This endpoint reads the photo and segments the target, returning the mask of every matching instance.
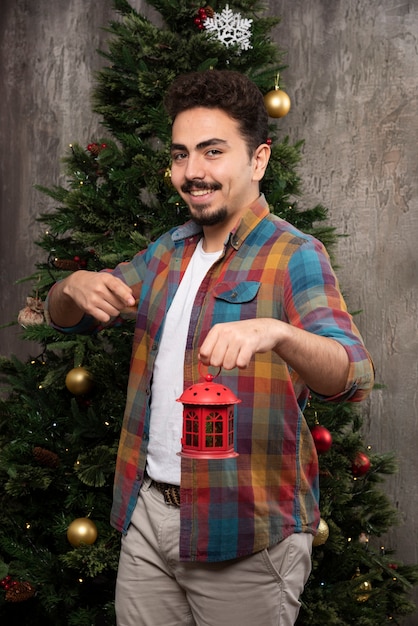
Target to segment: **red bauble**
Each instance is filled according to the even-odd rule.
[[[352,470],[353,476],[357,478],[365,475],[369,471],[371,464],[369,457],[363,452],[358,452],[352,464]]]
[[[332,442],[332,436],[329,430],[322,426],[317,423],[311,430],[311,432],[315,445],[318,455],[327,452],[331,448]]]

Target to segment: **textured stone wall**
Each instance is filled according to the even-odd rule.
[[[330,221],[344,237],[338,241],[338,273],[351,311],[362,310],[356,319],[376,363],[377,379],[386,388],[374,392],[365,407],[365,434],[368,443],[377,451],[395,450],[399,461],[399,474],[387,483],[387,491],[399,509],[402,525],[381,540],[406,562],[417,562],[418,509],[416,452],[418,353],[418,210],[417,107],[418,79],[418,3],[393,0],[270,0],[269,11],[282,17],[274,37],[287,54],[285,59],[289,67],[282,72],[283,84],[293,101],[290,113],[278,125],[293,140],[305,139],[301,173],[304,184],[303,207],[322,201],[329,209]],[[33,189],[35,183],[47,186],[63,181],[60,160],[71,141],[86,144],[100,133],[99,120],[91,113],[90,98],[94,71],[103,63],[96,50],[105,46],[106,34],[102,29],[114,15],[111,0],[53,0],[0,0],[0,324],[16,318],[17,311],[24,306],[28,286],[15,282],[33,272],[36,260],[45,256],[34,244],[43,227],[35,218],[51,207],[50,201]],[[0,330],[0,354],[27,354],[28,345],[20,343],[15,329]],[[140,8],[141,0],[135,0],[134,6]],[[407,624],[416,624],[416,615]]]
[[[33,189],[34,184],[49,186],[62,182],[60,161],[71,142],[87,143],[98,127],[98,121],[91,112],[90,97],[93,73],[103,61],[95,52],[105,38],[105,34],[101,29],[113,15],[110,0],[104,0],[100,3],[81,0],[49,2],[45,0],[1,0],[0,7],[0,275],[0,324],[16,318],[16,312],[25,305],[28,285],[15,285],[17,281],[33,272],[36,259],[45,258],[43,252],[33,244],[44,226],[36,222],[36,218],[51,206],[50,201]],[[24,354],[29,346],[19,344],[17,329],[0,330],[0,354]]]
[[[399,473],[387,483],[387,490],[399,510],[401,525],[381,541],[407,563],[418,562],[418,467],[416,461],[418,406],[417,384],[418,380],[418,109],[417,104],[418,82],[418,3],[393,0],[343,1],[331,0],[272,0],[270,10],[283,18],[275,33],[276,40],[287,53],[285,60],[289,67],[281,74],[293,104],[291,111],[278,125],[294,140],[305,139],[301,172],[304,183],[304,204],[324,203],[329,209],[330,221],[342,235],[337,248],[338,273],[350,310],[361,312],[356,319],[375,361],[378,382],[386,387],[374,392],[366,408],[365,434],[367,443],[377,452],[394,451],[398,457]],[[416,615],[406,622],[411,626],[418,624]]]

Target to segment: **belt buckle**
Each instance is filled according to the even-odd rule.
[[[165,485],[162,492],[163,494],[165,503],[169,505],[176,506],[178,509],[180,506],[180,488],[175,485]]]
[[[164,501],[166,504],[180,508],[180,487],[176,485],[172,485],[167,483],[160,483],[151,479],[151,486],[153,486],[163,495]]]

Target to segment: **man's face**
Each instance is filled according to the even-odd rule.
[[[259,179],[255,158],[249,158],[247,145],[239,131],[238,122],[227,115],[223,110],[198,107],[179,113],[173,124],[171,153],[172,157],[172,183],[188,206],[192,219],[203,226],[210,226],[223,223],[232,228],[248,207],[259,195]]]

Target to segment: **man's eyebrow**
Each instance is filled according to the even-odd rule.
[[[218,138],[211,138],[196,145],[196,150],[201,150],[211,146],[218,145],[226,145],[228,141]],[[186,145],[175,143],[171,143],[171,151],[177,151],[175,150],[183,151],[187,151]]]

